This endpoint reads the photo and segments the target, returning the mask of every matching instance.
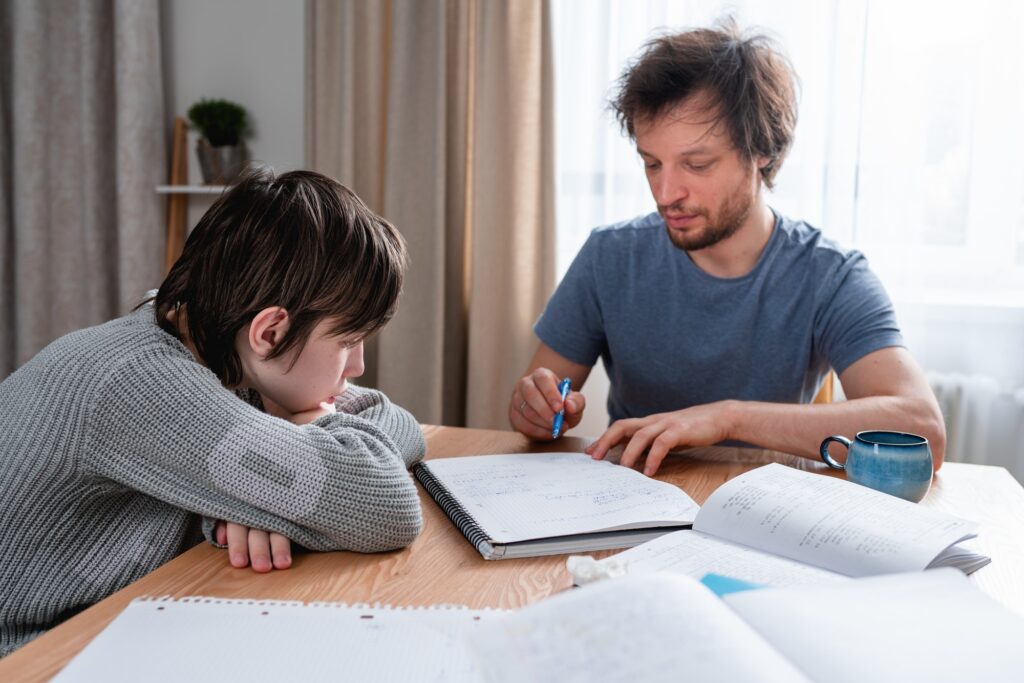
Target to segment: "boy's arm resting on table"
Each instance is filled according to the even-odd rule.
[[[426,443],[419,425],[415,418],[403,408],[392,403],[382,392],[349,384],[345,392],[336,401],[337,411],[359,416],[377,424],[391,437],[397,447],[406,467],[410,468],[424,457],[426,450]]]
[[[260,401],[268,412],[300,425],[315,421],[318,417],[338,410],[352,414],[359,414],[371,420],[385,418],[384,430],[393,436],[407,468],[420,461],[425,453],[425,443],[418,425],[411,414],[390,402],[382,393],[349,384],[349,389],[337,399],[331,410],[313,410],[298,416],[288,415],[283,409],[264,398]],[[208,542],[218,547],[228,549],[230,563],[237,568],[243,568],[251,564],[253,570],[260,573],[289,568],[292,564],[291,541],[282,535],[260,529],[250,528],[233,522],[203,518],[203,532]]]
[[[602,457],[616,444],[628,440],[620,462],[631,467],[646,449],[650,449],[644,471],[652,475],[670,450],[689,447],[706,446],[729,440],[741,441],[765,448],[818,460],[820,442],[829,435],[840,434],[850,437],[863,430],[882,429],[916,433],[929,439],[936,471],[942,465],[945,453],[945,427],[940,409],[923,373],[907,350],[900,347],[888,347],[870,353],[855,362],[841,373],[840,378],[847,400],[839,403],[804,405],[728,400],[640,418],[616,421],[587,451],[595,457]]]
[[[405,463],[422,456],[423,438],[413,418],[375,391],[357,414],[328,414],[307,425],[295,425],[257,410],[223,387],[211,372],[193,363],[170,360],[167,367],[151,368],[128,362],[108,379],[100,402],[92,408],[88,467],[103,476],[175,506],[204,516],[204,533],[212,540],[214,520],[223,520],[282,535],[312,550],[386,551],[410,544],[423,527],[419,498]]]

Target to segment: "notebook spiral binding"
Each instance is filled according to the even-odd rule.
[[[144,603],[176,603],[240,605],[264,607],[291,607],[304,605],[303,601],[266,599],[223,598],[211,596],[191,596],[175,597],[168,595],[161,596],[142,596],[134,598],[131,602]]]
[[[420,612],[424,611],[465,612],[504,612],[508,610],[487,607],[474,609],[462,604],[442,603],[427,605],[399,605],[377,602],[372,603],[358,602],[353,603],[325,601],[313,601],[309,602],[285,600],[232,598],[224,598],[209,596],[190,596],[176,597],[164,595],[162,596],[141,596],[133,599],[132,603],[179,604],[207,604],[261,607],[294,607],[328,609],[360,609],[389,612]]]
[[[460,531],[481,554],[487,557],[492,549],[492,541],[479,525],[466,510],[430,472],[427,464],[421,462],[414,467],[414,474],[435,501]]]

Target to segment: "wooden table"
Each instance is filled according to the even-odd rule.
[[[143,578],[64,623],[0,661],[0,681],[37,681],[50,679],[136,596],[202,596],[265,598],[312,601],[377,602],[402,605],[457,604],[479,607],[516,608],[570,587],[571,579],[565,568],[565,556],[486,562],[449,522],[441,509],[420,489],[426,525],[421,536],[406,550],[370,555],[345,552],[298,554],[291,569],[262,575],[229,567],[226,552],[202,543]],[[933,488],[922,503],[982,523],[976,549],[992,557],[994,561],[971,576],[972,582],[1010,608],[1024,615],[1024,489],[1002,468],[950,463],[937,474]],[[764,463],[777,461],[807,470],[836,474],[819,463],[788,455],[752,449],[708,448],[669,456],[656,477],[682,486],[699,504],[724,481]],[[555,444],[538,448],[516,433],[427,426],[428,458],[487,453],[539,451],[581,451],[587,441],[566,437]],[[595,554],[607,557],[614,550]]]

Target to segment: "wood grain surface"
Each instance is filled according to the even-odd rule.
[[[259,598],[312,601],[374,602],[415,606],[443,603],[482,607],[516,608],[568,588],[572,584],[562,556],[486,562],[451,524],[441,510],[420,487],[425,523],[424,532],[411,546],[401,551],[368,555],[346,552],[296,554],[293,568],[264,575],[229,567],[225,551],[201,544],[119,592],[88,609],[0,661],[0,681],[42,681],[51,678],[135,597],[204,595],[231,598]],[[932,489],[922,503],[981,523],[980,537],[972,547],[992,557],[993,562],[970,577],[980,588],[1019,613],[1024,614],[1024,547],[1021,542],[1024,519],[1024,489],[1002,468],[949,463],[936,476]],[[753,449],[709,448],[670,455],[656,477],[677,484],[700,504],[723,482],[754,467],[773,461],[834,476],[823,464],[789,455]],[[517,433],[427,426],[428,459],[476,454],[582,450],[589,442],[568,436],[551,445],[535,445]],[[594,556],[609,556],[616,551],[603,551]]]

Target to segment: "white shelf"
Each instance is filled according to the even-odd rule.
[[[227,187],[223,185],[161,185],[156,187],[157,193],[164,194],[221,194]]]

